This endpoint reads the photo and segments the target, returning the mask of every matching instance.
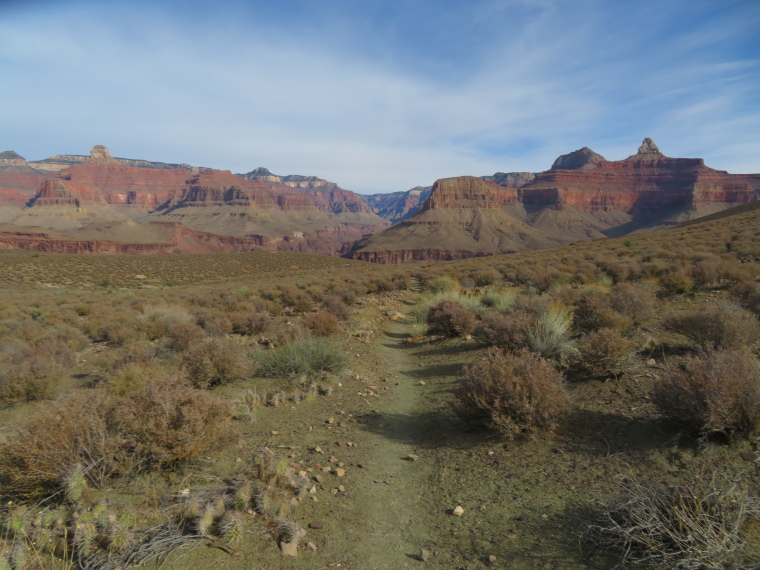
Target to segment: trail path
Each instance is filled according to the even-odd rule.
[[[360,471],[353,507],[356,513],[363,516],[362,528],[355,546],[357,554],[365,557],[366,568],[400,568],[414,562],[422,549],[429,546],[430,528],[422,497],[432,466],[424,457],[424,453],[414,443],[425,437],[424,431],[433,427],[415,420],[421,401],[421,393],[424,388],[410,373],[414,366],[412,358],[399,342],[406,335],[407,325],[390,322],[385,326],[385,332],[375,346],[385,367],[384,376],[392,387],[376,404],[379,414],[374,414],[366,426],[368,433],[365,444],[367,468]],[[419,456],[418,460],[409,459],[411,455]]]

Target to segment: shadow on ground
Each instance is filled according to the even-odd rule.
[[[458,449],[468,449],[492,439],[496,442],[502,441],[494,434],[478,426],[465,422],[456,416],[452,411],[445,410],[413,414],[373,413],[362,416],[358,418],[362,428],[369,432],[377,434],[389,439],[420,448],[434,449],[440,447],[446,447]]]

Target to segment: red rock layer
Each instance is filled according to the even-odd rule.
[[[353,253],[350,257],[357,260],[382,264],[396,264],[426,261],[450,261],[475,257],[480,257],[493,255],[499,253],[508,253],[506,252],[478,252],[463,250],[444,250],[431,248],[429,249],[404,249],[380,251],[360,251]]]
[[[421,210],[474,208],[481,209],[498,209],[502,206],[516,203],[518,198],[518,190],[511,188],[506,188],[489,181],[476,177],[465,176],[438,180],[434,185],[429,198]]]

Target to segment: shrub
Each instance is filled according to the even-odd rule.
[[[632,364],[633,343],[614,329],[603,328],[583,336],[577,343],[579,358],[577,365],[582,371],[592,376],[618,376],[626,372]]]
[[[83,467],[87,483],[100,488],[113,479],[154,469],[171,468],[179,462],[193,460],[216,449],[235,438],[230,424],[231,412],[229,403],[202,391],[177,385],[172,380],[153,380],[140,394],[132,394],[127,398],[115,398],[102,395],[74,396],[57,404],[37,415],[0,445],[0,474],[9,480],[13,489],[23,494],[36,495],[48,493],[60,487],[77,463]]]
[[[345,321],[349,318],[351,311],[343,300],[339,297],[335,295],[328,295],[323,298],[321,305],[322,309],[331,314],[341,321]]]
[[[527,351],[516,354],[506,353],[497,349],[490,349],[483,359],[463,369],[455,396],[454,408],[462,417],[480,422],[512,439],[519,434],[533,434],[540,430],[553,430],[570,407],[569,396],[564,386],[563,377],[548,360]]]
[[[501,279],[501,273],[494,269],[482,269],[470,272],[469,277],[473,280],[475,287],[483,287],[491,285]]]
[[[660,277],[659,282],[665,292],[671,294],[683,294],[690,293],[694,284],[692,279],[685,273],[681,270],[668,273]]]
[[[513,352],[528,346],[528,329],[534,321],[534,317],[525,311],[517,310],[505,315],[493,311],[486,313],[476,327],[474,333],[475,337],[491,345]]]
[[[757,520],[760,511],[757,498],[751,495],[742,479],[714,473],[690,474],[683,483],[643,484],[631,479],[622,480],[618,494],[609,499],[598,501],[599,520],[586,529],[584,537],[596,546],[615,552],[620,558],[619,567],[641,564],[647,567],[661,567],[685,569],[753,568],[750,550],[751,545],[744,534],[745,526],[749,520]]]
[[[509,291],[486,291],[480,299],[481,305],[492,308],[502,312],[505,312],[511,309],[515,303],[516,299],[516,294]]]
[[[172,325],[181,324],[187,325],[193,322],[194,318],[188,310],[181,306],[176,305],[149,305],[143,308],[142,312],[138,318],[138,322],[141,326],[150,340],[154,340],[164,336]]]
[[[432,294],[438,294],[453,291],[457,291],[461,288],[459,282],[451,277],[447,276],[439,276],[432,279],[425,284],[425,289]]]
[[[427,317],[427,323],[433,331],[441,332],[449,337],[461,336],[470,333],[474,330],[476,322],[475,316],[458,302],[450,300],[443,300],[429,309]]]
[[[635,324],[639,324],[647,319],[652,313],[656,305],[656,295],[652,288],[644,285],[627,283],[620,283],[613,286],[610,291],[610,305],[613,310],[629,318]]]
[[[686,359],[682,366],[671,367],[665,376],[654,385],[653,400],[662,414],[674,422],[702,435],[721,433],[731,437],[741,434],[749,438],[760,433],[760,369],[756,360],[748,354],[735,351],[721,351]]]
[[[760,316],[760,283],[749,281],[745,281],[733,287],[729,292],[732,298],[736,299],[743,307]]]
[[[309,315],[303,319],[302,324],[316,336],[329,336],[341,332],[341,328],[337,317],[327,312],[318,312]]]
[[[282,376],[299,376],[312,373],[327,372],[336,373],[341,371],[346,365],[345,355],[340,345],[332,340],[320,338],[310,338],[296,341],[290,344],[267,351],[258,353],[257,358],[262,375],[275,377]]]
[[[751,346],[757,342],[760,331],[757,318],[752,314],[737,307],[727,304],[718,304],[699,310],[693,310],[666,318],[663,324],[665,328],[685,336],[704,349],[738,349]]]
[[[573,318],[573,324],[578,331],[585,332],[589,332],[603,328],[615,328],[622,331],[627,330],[632,324],[632,319],[623,315],[616,313],[613,309],[610,297],[608,295],[595,291],[591,291],[582,296],[574,309]]]
[[[250,363],[244,347],[235,341],[219,338],[211,338],[199,343],[191,345],[183,355],[183,366],[192,385],[197,388],[208,388],[240,380],[248,376],[250,372]]]
[[[192,323],[177,323],[169,326],[166,335],[168,340],[167,344],[168,348],[177,352],[181,352],[189,348],[192,344],[200,342],[204,335],[203,329],[197,325]]]
[[[249,336],[263,333],[267,328],[271,320],[269,314],[265,312],[255,312],[246,314],[235,314],[230,318],[232,327],[232,333],[240,335]]]
[[[547,358],[553,358],[561,362],[574,353],[576,349],[570,337],[570,329],[572,321],[572,317],[569,311],[557,306],[544,310],[527,330],[527,337],[528,347],[533,351]]]

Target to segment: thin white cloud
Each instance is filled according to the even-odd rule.
[[[414,60],[415,42],[406,40],[410,53],[401,55],[399,46],[390,46],[381,58],[369,57],[346,23],[324,31],[338,34],[318,44],[313,30],[306,34],[220,12],[212,23],[174,16],[161,5],[132,12],[123,7],[115,17],[106,10],[62,12],[0,23],[0,66],[15,89],[0,90],[0,105],[15,112],[0,117],[2,144],[34,160],[56,152],[86,152],[92,144],[107,144],[115,155],[203,165],[243,172],[262,165],[278,173],[316,174],[363,193],[404,189],[445,176],[548,168],[556,156],[588,145],[613,160],[633,153],[644,136],[653,136],[668,155],[688,150],[706,158],[709,165],[738,171],[759,170],[757,115],[747,110],[758,101],[757,62],[715,55],[705,61],[690,61],[703,48],[731,38],[728,30],[717,30],[701,40],[696,32],[659,40],[662,46],[637,44],[642,39],[631,35],[616,37],[604,27],[617,15],[595,1],[578,2],[574,13],[558,2],[540,2],[477,2],[463,28],[470,34],[452,62],[468,61],[468,68],[439,74],[420,72]],[[620,28],[630,30],[657,12],[645,9]],[[429,45],[419,59],[432,70],[445,67],[445,60],[432,65]],[[488,31],[486,37],[471,34],[478,24]],[[457,30],[450,30],[451,41],[458,41]],[[660,46],[668,56],[657,59]]]

